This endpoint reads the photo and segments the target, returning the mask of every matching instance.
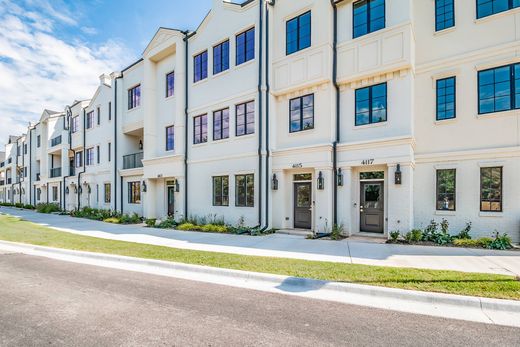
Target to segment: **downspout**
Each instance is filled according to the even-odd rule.
[[[114,79],[114,113],[113,117],[114,121],[114,155],[113,159],[114,165],[114,178],[113,182],[114,190],[114,211],[117,211],[117,176],[118,178],[117,169],[118,158],[117,155],[117,101],[118,97],[117,90],[117,80],[123,78],[123,71],[121,74]],[[121,213],[122,211],[123,205],[121,202]],[[122,189],[121,191],[121,197],[122,195]]]
[[[78,212],[81,208],[81,196],[82,192],[81,181],[81,176],[86,170],[86,147],[85,149],[86,143],[86,110],[84,107],[83,112],[83,152],[82,157],[83,167],[83,171],[79,172],[78,175]]]
[[[72,119],[72,114],[70,110],[70,107],[67,106],[66,116],[67,120],[65,123],[65,117],[64,120],[64,129],[68,131],[68,135],[69,149],[73,154],[73,168],[75,168],[75,158],[76,154],[74,150],[72,150],[72,136],[70,127],[71,117]],[[61,194],[62,192],[63,200],[62,198],[63,204],[63,210],[66,211],[66,179],[70,177],[73,177],[73,175],[70,175],[71,170],[70,163],[70,159],[69,161],[69,175],[64,175],[63,180],[63,188]],[[68,124],[68,126],[65,125]]]
[[[25,181],[24,172],[25,165],[24,156],[24,147],[23,149],[24,143],[22,142],[21,152],[22,160],[22,168],[20,176],[19,185],[19,203],[22,204],[22,180],[23,182]]]
[[[262,224],[262,177],[263,179],[262,170],[262,159],[263,127],[263,123],[262,119],[263,115],[263,108],[262,85],[262,76],[263,68],[262,70],[263,58],[263,1],[259,1],[259,52],[258,75],[258,93],[259,123],[258,146],[258,173],[259,177],[258,181],[259,183],[258,206],[258,225],[261,226]]]
[[[32,205],[32,157],[32,134],[33,128],[32,128],[30,129],[29,130],[29,145],[28,143],[29,151],[29,163],[28,167],[29,185],[28,189],[29,199],[29,204]]]

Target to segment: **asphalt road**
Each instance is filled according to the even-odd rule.
[[[520,329],[436,318],[334,303],[156,276],[64,262],[18,254],[0,254],[0,346],[160,346],[474,346],[520,346]]]

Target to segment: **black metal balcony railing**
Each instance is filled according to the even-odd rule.
[[[62,143],[62,136],[60,135],[52,139],[51,140],[51,147],[57,146],[58,145]]]
[[[61,175],[61,167],[59,168],[54,168],[50,169],[50,178],[54,178],[62,176]]]
[[[5,166],[5,162],[1,162],[0,164],[0,168],[4,167]]]
[[[7,184],[11,184],[12,182],[12,178],[8,178],[7,180]]]
[[[40,173],[37,173],[36,176],[36,181],[40,181],[41,177]]]
[[[143,152],[139,152],[141,153],[130,154],[130,155],[123,156],[123,169],[131,169],[143,167],[142,161],[143,159]]]
[[[9,158],[8,160],[8,164],[11,164],[12,162],[12,158]]]

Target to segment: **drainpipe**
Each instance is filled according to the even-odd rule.
[[[188,197],[189,199],[188,190],[188,151],[188,125],[189,115],[188,111],[189,101],[189,85],[188,74],[189,52],[189,39],[196,34],[196,30],[195,32],[183,31],[184,37],[183,41],[185,42],[185,101],[185,124],[184,128],[185,132],[185,142],[184,165],[184,177],[185,181],[184,194],[184,218],[188,218]]]
[[[83,169],[82,171],[78,173],[78,211],[80,210],[81,206],[81,196],[82,192],[81,181],[81,176],[86,170],[86,147],[85,149],[86,143],[86,110],[84,107],[83,112],[83,152],[82,157],[83,165]]]
[[[32,132],[35,128],[31,128],[30,130],[29,128],[29,145],[28,143],[29,151],[29,164],[28,168],[29,184],[28,190],[29,198],[29,204],[32,204],[32,156]]]
[[[114,211],[117,211],[117,176],[118,178],[117,169],[117,165],[118,161],[117,154],[117,101],[118,97],[117,90],[117,80],[123,78],[123,71],[121,74],[115,77],[114,82],[114,113],[113,117],[114,121],[114,155],[113,159],[114,167],[114,179],[113,177],[114,195],[113,199],[114,201]],[[123,207],[122,202],[121,204],[121,210]],[[122,189],[121,191],[121,197],[122,195]]]
[[[121,192],[120,196],[121,210],[121,216],[124,212],[123,205],[124,207],[123,200],[123,178],[121,175],[120,180],[120,184]]]
[[[21,205],[22,201],[22,181],[24,181],[24,165],[25,167],[24,156],[23,147],[24,143],[22,142],[21,152],[22,160],[22,168],[20,177],[19,182],[19,202]]]
[[[262,120],[263,114],[262,80],[262,76],[263,68],[262,70],[263,58],[263,1],[259,1],[259,47],[258,80],[258,98],[259,118],[258,151],[258,161],[259,189],[258,200],[259,198],[258,207],[258,221],[259,219],[258,225],[261,226],[262,224],[262,180],[263,176],[262,171],[262,158],[263,124]]]
[[[70,106],[66,106],[66,122],[64,117],[64,130],[68,130],[68,135],[69,149],[73,154],[73,167],[75,167],[75,157],[76,153],[72,148],[72,135],[70,127],[70,123],[72,118],[72,113],[70,109]],[[71,168],[69,167],[69,175],[64,175],[63,180],[63,188],[61,193],[63,197],[62,202],[63,200],[63,210],[66,211],[66,179],[70,177],[73,177],[73,175],[70,175]],[[69,165],[70,165],[70,159],[69,161]]]

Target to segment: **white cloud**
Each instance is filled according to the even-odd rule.
[[[98,75],[119,69],[132,55],[124,45],[115,41],[109,41],[93,46],[77,39],[72,42],[67,42],[59,38],[53,27],[57,21],[73,26],[77,24],[65,9],[61,14],[54,13],[54,7],[44,0],[26,0],[32,7],[22,8],[8,0],[0,0],[0,94],[2,98],[0,104],[0,146],[5,142],[9,134],[19,134],[25,131],[29,121],[36,122],[45,108],[61,111],[76,99],[87,99],[91,97],[99,83]]]

